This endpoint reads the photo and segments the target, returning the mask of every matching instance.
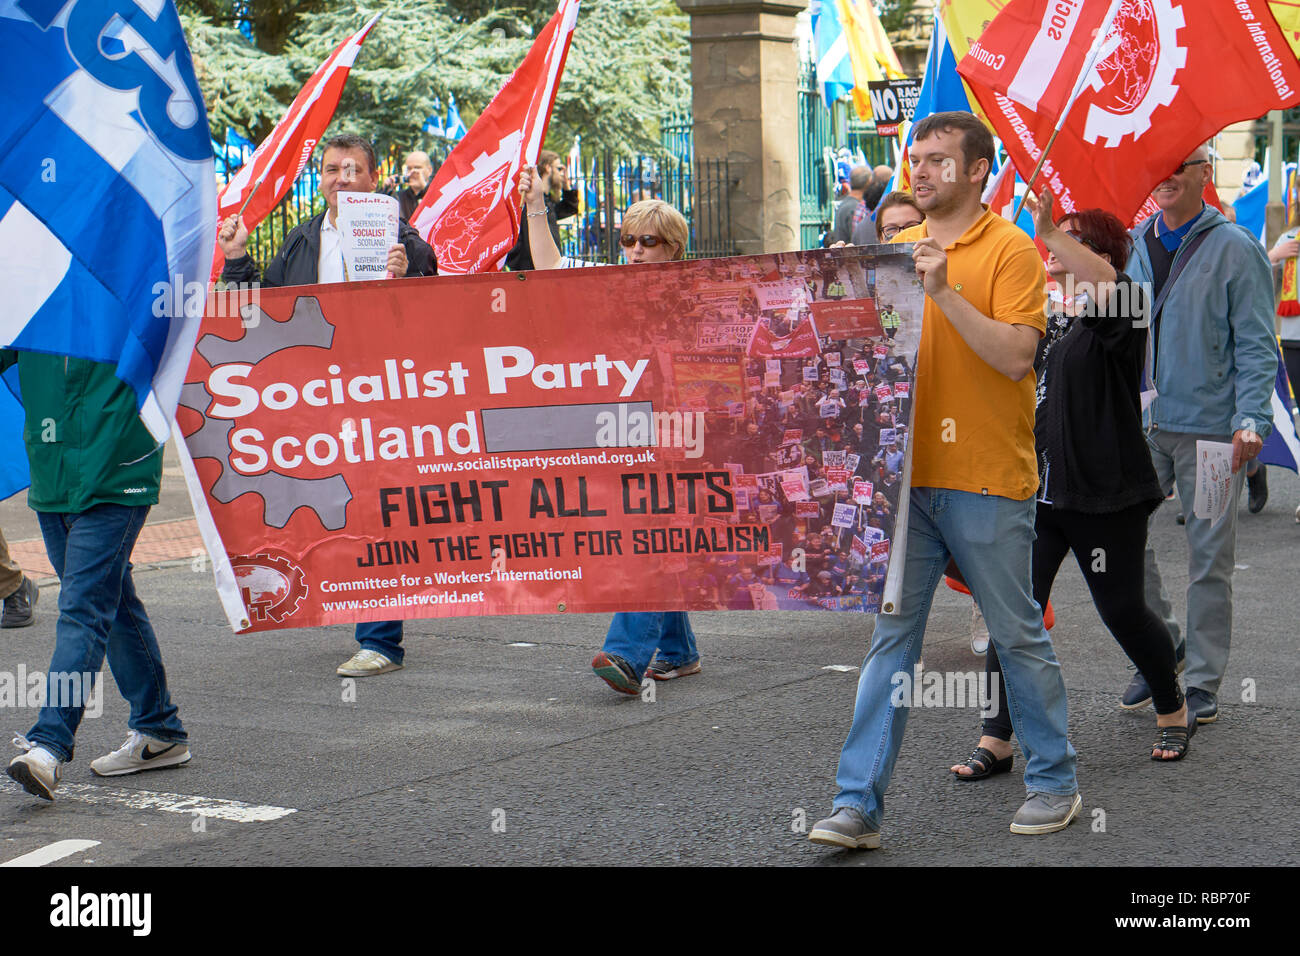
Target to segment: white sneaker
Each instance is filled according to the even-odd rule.
[[[973,602],[973,612],[970,635],[970,644],[972,652],[977,655],[983,655],[987,652],[990,639],[986,623],[981,610],[977,604]]]
[[[395,662],[379,652],[368,649],[362,649],[336,670],[337,675],[352,677],[375,676],[400,669],[404,666]]]
[[[20,734],[13,737],[13,743],[25,751],[10,762],[7,769],[7,775],[21,785],[26,792],[46,800],[53,801],[53,794],[59,783],[61,776],[61,761],[43,746],[35,745]]]
[[[132,730],[120,748],[91,762],[91,770],[98,776],[115,776],[185,764],[191,760],[192,754],[185,743],[173,743],[152,738]]]

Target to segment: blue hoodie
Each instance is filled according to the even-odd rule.
[[[1207,205],[1186,234],[1171,267],[1171,277],[1191,242],[1199,233],[1209,233],[1167,294],[1161,313],[1155,386],[1158,393],[1145,416],[1148,424],[1170,432],[1227,435],[1248,427],[1265,439],[1272,430],[1271,400],[1277,368],[1277,346],[1273,332],[1273,287],[1270,267],[1261,243],[1243,228],[1232,224],[1217,210]],[[1132,231],[1133,251],[1125,272],[1152,289],[1153,272],[1144,236],[1158,212]]]

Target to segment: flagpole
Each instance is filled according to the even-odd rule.
[[[1069,99],[1031,175],[1026,183],[1026,189],[1015,207],[1011,219],[1013,223],[1017,221],[1032,190],[1035,182],[1053,145],[1064,126],[1073,107],[1105,46],[1106,57],[1118,46],[1118,38],[1107,47],[1106,38],[1121,5],[1121,0],[1113,0],[1104,19],[1098,28],[1083,68],[1076,80]]]

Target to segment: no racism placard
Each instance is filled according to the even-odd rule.
[[[454,615],[734,608],[881,611],[888,567],[866,544],[900,538],[907,469],[895,455],[877,455],[882,430],[907,445],[909,404],[892,398],[912,381],[923,296],[907,246],[853,248],[640,266],[338,284],[268,290],[232,315],[213,294],[178,410],[186,472],[227,615],[237,631]],[[818,374],[805,381],[809,358],[775,353],[770,344],[794,338],[821,356],[843,356],[840,369],[817,361]],[[841,332],[819,330],[815,313],[830,291],[835,297]],[[879,329],[877,299],[904,316],[892,338]],[[726,319],[739,333],[714,336],[720,301],[736,304]]]

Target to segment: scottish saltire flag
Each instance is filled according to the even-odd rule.
[[[1273,416],[1273,430],[1264,443],[1258,459],[1264,464],[1275,465],[1300,473],[1300,443],[1292,413],[1293,399],[1284,364],[1279,356],[1276,385],[1271,401]]]
[[[440,138],[446,138],[446,128],[444,120],[442,116],[442,107],[440,98],[434,98],[433,111],[425,121],[422,128],[426,134]]]
[[[468,131],[460,116],[454,94],[449,94],[449,104],[446,125],[444,134],[449,140],[458,141],[464,137]]]
[[[29,486],[30,480],[28,462],[22,438],[24,422],[24,413],[19,394],[17,366],[12,366],[0,375],[0,501]]]
[[[854,79],[848,44],[835,0],[813,0],[809,6],[813,35],[817,82],[824,103],[828,108],[841,97],[849,94],[854,86]]]
[[[1263,175],[1255,180],[1249,188],[1244,188],[1233,205],[1236,215],[1237,224],[1243,226],[1262,242],[1265,238],[1266,216],[1266,206],[1268,202],[1269,182],[1267,175]],[[1283,166],[1283,181],[1288,185],[1293,182],[1296,171],[1296,163],[1288,163]],[[1289,200],[1286,207],[1289,211],[1291,207]]]
[[[206,282],[216,226],[215,173],[206,113],[176,9],[170,0],[0,0],[0,89],[4,90],[0,133],[0,346],[110,362],[135,392],[144,422],[159,442],[166,438],[206,301]]]

